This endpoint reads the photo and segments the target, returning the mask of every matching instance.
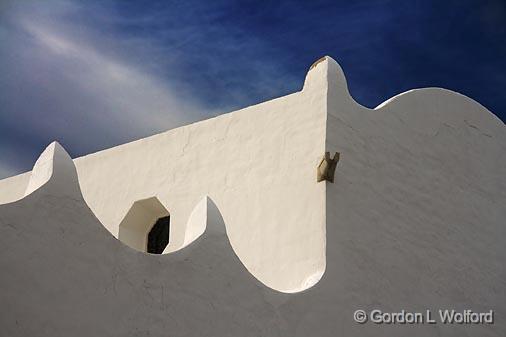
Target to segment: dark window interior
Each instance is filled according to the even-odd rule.
[[[147,252],[154,254],[161,254],[168,244],[169,240],[170,216],[166,216],[158,219],[155,224],[150,231],[148,235]]]

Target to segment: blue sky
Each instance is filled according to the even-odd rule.
[[[1,1],[0,7],[0,178],[29,170],[46,145],[56,139],[75,157],[156,133],[168,129],[300,90],[307,70],[312,62],[324,55],[330,55],[340,63],[346,74],[351,93],[358,102],[369,107],[374,107],[396,94],[414,88],[436,86],[460,92],[478,101],[502,119],[506,119],[506,0],[348,1],[150,1],[66,1]]]

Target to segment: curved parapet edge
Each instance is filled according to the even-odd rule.
[[[245,267],[231,245],[227,233],[223,217],[215,203],[206,195],[197,204],[189,220],[197,230],[188,234],[198,236],[185,248],[168,254],[156,255],[140,252],[114,239],[114,243],[110,241],[112,235],[105,230],[102,225],[87,206],[80,193],[76,171],[71,158],[59,144],[53,142],[42,154],[33,169],[33,175],[24,198],[15,204],[1,206],[10,217],[14,213],[18,213],[14,218],[26,225],[32,214],[45,214],[49,230],[54,232],[55,228],[64,228],[67,236],[63,241],[74,240],[79,233],[82,246],[93,246],[97,255],[105,254],[124,257],[145,265],[161,263],[177,274],[179,267],[188,272],[180,264],[186,264],[198,279],[210,274],[214,280],[226,279],[234,284],[259,291],[265,288],[262,282],[258,281]],[[65,252],[65,244],[59,239],[51,239],[52,234],[40,239],[50,242],[58,242],[58,248]],[[69,220],[74,214],[79,214],[79,222]],[[17,227],[19,224],[13,221],[13,226]]]
[[[219,245],[223,250],[221,254],[226,255],[233,255],[227,257],[232,258],[240,264],[242,269],[249,274],[255,282],[277,293],[282,293],[289,294],[303,292],[315,286],[322,278],[325,272],[325,264],[319,269],[302,280],[298,286],[287,288],[276,288],[264,282],[256,275],[255,271],[250,269],[241,259],[235,250],[231,242],[228,234],[226,222],[217,204],[209,196],[205,196],[195,206],[188,220],[184,244],[178,251],[184,250],[185,247],[193,245],[202,240],[205,242],[206,240],[221,241]],[[166,248],[163,254],[169,254],[177,252],[177,251],[170,251]]]
[[[330,56],[324,56],[313,63],[309,69],[304,80],[303,91],[312,90],[320,90],[322,89],[326,91],[330,88],[336,88],[349,96],[350,96],[344,71],[338,63]]]
[[[24,197],[24,193],[31,175],[30,171],[0,180],[0,205],[10,203],[20,199]]]
[[[73,160],[62,146],[58,142],[54,141],[45,148],[36,161],[26,180],[26,186],[23,193],[12,200],[1,204],[7,204],[21,200],[39,190],[44,190],[43,193],[62,196],[64,195],[76,198],[82,198],[76,169]]]
[[[469,142],[475,143],[482,142],[491,146],[504,148],[505,142],[504,123],[494,114],[480,103],[465,95],[448,89],[432,87],[408,90],[386,100],[373,109],[364,106],[355,100],[349,91],[344,72],[337,62],[330,57],[326,56],[315,63],[308,72],[304,88],[312,88],[319,78],[326,79],[327,91],[327,118],[326,151],[344,151],[344,156],[348,156],[352,159],[345,163],[355,165],[360,161],[370,162],[371,156],[367,155],[367,150],[374,147],[370,143],[375,139],[383,140],[395,135],[409,135],[408,140],[420,135],[420,139],[430,139],[421,137],[431,136],[436,144],[432,149],[431,158],[436,157],[435,150],[444,147],[446,140],[459,141],[463,152],[470,148],[457,137],[465,133]],[[336,245],[337,238],[335,228],[338,220],[328,220],[326,237],[328,246]],[[332,249],[327,249],[325,255],[327,270],[325,274],[333,276],[338,273],[335,268],[336,255],[332,255]],[[340,193],[341,189],[334,184],[334,190],[327,189],[327,201],[330,193]],[[321,284],[331,282],[316,280]],[[420,143],[417,149],[425,149]],[[402,147],[406,150],[407,144],[403,143]],[[496,165],[502,162],[500,157]],[[329,208],[325,213],[329,216]],[[334,230],[328,231],[333,226]]]
[[[494,121],[502,125],[505,125],[497,116],[481,104],[473,99],[461,93],[449,89],[437,87],[431,87],[411,89],[398,94],[385,100],[374,108],[370,108],[363,105],[354,98],[349,90],[345,74],[341,66],[331,56],[324,56],[313,63],[310,67],[308,71],[304,82],[303,91],[309,91],[321,89],[327,90],[328,96],[339,103],[341,110],[351,106],[355,106],[368,111],[378,111],[383,110],[392,103],[407,97],[415,96],[417,97],[424,96],[422,101],[432,105],[435,97],[440,94],[449,95],[457,101],[465,101],[475,105],[482,110],[487,112]]]
[[[80,197],[78,180],[72,160],[61,146],[56,142],[49,145],[37,161],[31,174],[24,196],[31,194],[45,186],[44,190],[59,194],[66,193]],[[325,57],[315,63],[308,73],[304,89],[308,89],[315,85],[326,85],[328,90],[337,90],[349,101],[354,101],[349,94],[344,74],[340,66],[331,57]],[[209,220],[208,197],[204,197],[195,207],[189,217],[183,244],[180,250],[211,230],[206,228],[206,224]],[[307,289],[318,283],[325,270],[319,270],[307,277],[300,287],[280,290],[289,293],[299,292]],[[369,110],[379,110],[391,105],[389,104],[401,97],[416,95],[417,90],[412,90],[396,96],[375,109],[362,108]],[[321,77],[325,81],[320,81]]]
[[[472,132],[468,135],[474,134],[487,137],[496,141],[504,138],[504,123],[493,113],[478,102],[467,96],[451,90],[435,87],[429,87],[410,90],[397,95],[382,103],[372,110],[378,113],[395,116],[395,118],[405,124],[405,127],[417,132],[436,135],[442,128],[448,130],[452,129],[461,130],[460,132]]]
[[[209,201],[207,195],[200,200],[194,208],[188,219],[184,236],[184,240],[182,246],[178,249],[182,249],[190,244],[202,235],[206,230],[208,218],[208,207]],[[169,247],[168,245],[164,253],[169,252]]]
[[[205,209],[205,226],[204,230],[190,246],[196,245],[200,245],[202,250],[208,250],[219,256],[222,261],[228,261],[228,266],[223,266],[224,270],[222,272],[227,272],[234,276],[238,281],[252,283],[261,288],[265,288],[277,292],[284,292],[280,290],[272,288],[260,280],[255,275],[241,260],[241,259],[234,249],[227,232],[227,226],[224,218],[218,206],[211,197],[206,196],[197,204],[194,210],[196,213],[192,215],[194,220],[203,220],[202,214]],[[202,222],[198,228],[202,228]]]
[[[270,286],[257,277],[255,271],[250,269],[241,259],[235,250],[228,235],[226,222],[217,204],[208,196],[203,196],[195,206],[188,219],[187,228],[185,235],[184,245],[175,250],[171,250],[170,245],[164,250],[163,255],[170,259],[170,255],[186,254],[185,251],[191,251],[194,249],[209,249],[204,247],[212,243],[214,254],[221,256],[224,261],[231,261],[235,266],[231,265],[227,267],[228,270],[236,268],[236,273],[244,273],[255,284],[275,293],[284,293],[288,294],[302,292],[312,287],[318,283],[324,274],[324,268],[308,276],[297,288],[281,289]]]
[[[44,186],[44,192],[48,194],[63,195],[76,198],[81,198],[77,173],[73,160],[63,147],[56,141],[48,145],[37,160],[32,170],[24,196],[24,198]]]
[[[398,94],[386,100],[378,105],[372,110],[379,111],[386,110],[391,106],[397,103],[402,104],[403,100],[415,99],[425,103],[428,105],[441,104],[441,101],[448,102],[450,98],[456,102],[453,103],[462,103],[468,105],[472,109],[457,109],[456,113],[458,113],[460,117],[465,118],[471,117],[466,113],[468,110],[479,111],[480,114],[486,111],[487,119],[492,123],[500,126],[504,126],[504,122],[496,115],[490,111],[490,110],[474,99],[463,94],[449,89],[438,87],[425,87],[423,88],[415,88]],[[447,117],[449,116],[441,116],[441,118]]]

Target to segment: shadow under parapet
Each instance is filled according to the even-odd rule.
[[[62,146],[58,142],[54,141],[45,148],[38,158],[23,185],[23,192],[19,195],[11,197],[6,203],[12,203],[24,198],[43,187],[43,193],[48,194],[64,195],[74,198],[82,198],[76,169],[72,159]]]
[[[59,143],[53,142],[41,154],[35,164],[23,198],[10,204],[0,205],[0,215],[4,213],[23,218],[23,214],[34,218],[33,212],[42,212],[46,217],[37,220],[41,222],[47,222],[61,227],[63,231],[70,230],[78,221],[82,220],[81,228],[87,228],[96,235],[104,235],[114,238],[114,246],[124,250],[127,255],[135,251],[126,245],[120,244],[108,231],[102,230],[103,227],[86,204],[80,190],[76,169],[72,159]],[[195,207],[189,220],[187,233],[190,237],[187,246],[199,246],[199,248],[183,249],[162,256],[150,255],[135,250],[147,259],[162,259],[164,264],[168,264],[172,259],[177,260],[179,256],[185,255],[185,261],[188,255],[192,255],[191,260],[208,259],[211,254],[221,263],[227,259],[227,269],[236,268],[231,277],[237,276],[241,272],[248,273],[231,247],[223,217],[215,203],[206,195]],[[63,228],[63,219],[59,215],[72,214],[76,212],[89,212],[85,215],[69,217],[67,228]],[[99,245],[104,242],[97,237],[95,242],[89,242],[90,246],[95,244]],[[9,206],[13,206],[15,212],[9,212]],[[252,277],[253,282],[261,284]],[[26,208],[26,212],[19,211]],[[108,249],[106,244],[104,251]],[[190,250],[197,252],[192,254]]]
[[[79,336],[102,335],[132,335],[139,332],[154,335],[186,336],[193,335],[222,336],[226,335],[259,336],[271,331],[280,336],[273,309],[265,297],[272,293],[251,276],[234,253],[227,236],[224,222],[216,205],[206,196],[207,227],[203,234],[185,249],[166,255],[150,255],[130,249],[110,235],[94,216],[80,195],[72,161],[61,153],[49,156],[53,169],[39,172],[41,166],[37,167],[33,187],[25,197],[16,202],[0,206],[0,266],[2,273],[0,284],[2,304],[11,308],[0,317],[0,325],[5,333],[11,336],[37,335],[42,336],[67,335]]]
[[[0,206],[0,300],[7,309],[0,317],[0,325],[5,335],[14,336],[106,336],[165,335],[178,336],[382,336],[461,336],[473,331],[482,336],[504,336],[504,322],[477,326],[432,324],[358,324],[353,319],[354,311],[379,309],[385,312],[424,312],[429,308],[436,316],[438,309],[466,310],[504,312],[504,225],[504,160],[504,127],[487,118],[481,119],[484,110],[447,92],[437,90],[406,95],[381,107],[385,114],[355,105],[328,105],[333,109],[327,131],[327,150],[342,152],[342,158],[336,171],[335,182],[326,187],[326,270],[320,282],[303,292],[287,295],[266,288],[249,273],[235,254],[229,242],[224,221],[216,205],[204,195],[188,219],[191,228],[184,237],[188,247],[169,254],[149,255],[128,248],[107,232],[83,201],[71,165],[53,165],[49,180],[47,170],[39,169],[26,197],[16,202]],[[324,69],[320,62],[314,69]]]
[[[503,123],[484,107],[466,96],[442,88],[429,88],[412,90],[396,96],[374,109],[366,108],[346,97],[341,84],[331,86],[329,81],[326,151],[341,153],[341,159],[336,170],[334,183],[326,185],[327,244],[326,249],[327,268],[322,280],[304,296],[290,298],[290,312],[297,312],[296,308],[312,307],[291,336],[306,336],[323,325],[327,326],[319,336],[331,336],[330,330],[339,331],[344,335],[379,336],[456,336],[467,335],[472,331],[481,335],[502,336],[506,328],[499,321],[489,325],[429,324],[376,324],[369,322],[358,325],[353,318],[354,311],[361,309],[368,315],[375,309],[387,314],[400,311],[439,315],[440,308],[459,311],[469,308],[476,311],[503,311],[506,305],[496,296],[505,274],[500,262],[506,257],[503,247],[505,207],[505,155],[506,135]],[[329,76],[341,81],[340,70]]]

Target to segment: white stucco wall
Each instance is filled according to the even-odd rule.
[[[375,109],[368,109],[356,103],[349,94],[342,69],[331,59],[325,58],[308,71],[303,91],[86,156],[74,160],[85,200],[99,220],[114,236],[118,237],[118,227],[135,201],[156,196],[171,215],[171,241],[165,252],[169,253],[187,245],[203,232],[201,205],[206,196],[211,197],[224,217],[232,247],[249,271],[266,285],[280,291],[293,292],[305,289],[319,281],[325,269],[326,259],[326,226],[349,220],[341,219],[340,212],[347,214],[353,207],[364,214],[384,212],[383,206],[371,207],[391,197],[390,192],[399,193],[398,197],[412,192],[429,194],[445,186],[445,190],[455,192],[462,175],[455,167],[467,167],[475,178],[467,186],[474,186],[476,193],[486,193],[503,185],[504,163],[504,124],[474,101],[456,93],[437,88],[411,91],[392,98]],[[324,183],[316,183],[316,167],[325,151],[341,151],[342,159],[336,170],[349,172],[337,178],[365,189],[348,194],[329,194]],[[0,202],[13,201],[22,197],[31,174],[28,173],[0,181]],[[455,208],[430,207],[431,214],[442,214]],[[481,151],[489,152],[493,159],[473,160]],[[426,206],[419,200],[409,214],[416,214]],[[330,190],[342,191],[342,181],[335,181]],[[445,169],[451,169],[444,178],[436,173]],[[498,217],[497,210],[491,209],[487,216]],[[342,209],[332,203],[343,203],[351,207]],[[404,192],[400,186],[414,186]]]
[[[506,311],[505,265],[506,209],[506,136],[504,124],[478,103],[460,94],[439,88],[417,89],[401,94],[372,110],[355,102],[349,94],[343,72],[333,60],[325,59],[309,72],[302,92],[71,161],[65,150],[53,142],[39,158],[32,173],[0,181],[0,200],[18,201],[0,205],[0,301],[7,309],[0,317],[0,327],[10,336],[104,335],[199,336],[435,336],[505,336],[506,326],[500,315]],[[134,201],[156,195],[171,215],[173,241],[169,250],[186,247],[163,255],[148,255],[126,247],[108,233],[87,206],[113,234]],[[419,312],[445,310],[495,312],[495,324],[357,324],[352,317],[356,309]],[[342,153],[333,183],[316,182],[316,166],[325,151]],[[243,263],[255,277],[274,289],[298,293],[284,294],[265,287],[243,268]],[[157,203],[147,203],[155,208],[145,213],[164,213]]]
[[[315,183],[315,168],[324,152],[327,96],[326,61],[309,71],[302,91],[230,113],[175,129],[143,139],[75,159],[80,185],[86,201],[96,216],[113,235],[118,237],[118,226],[135,201],[156,196],[171,214],[170,242],[166,252],[175,251],[190,243],[202,230],[187,226],[192,211],[205,196],[210,196],[216,203],[223,215],[233,247],[249,271],[265,284],[276,289],[289,292],[302,290],[318,281],[325,268],[325,184]],[[11,193],[0,180],[0,200],[8,199]],[[24,177],[7,180],[9,186],[13,186]]]
[[[9,203],[18,200],[23,197],[29,180],[30,178],[31,172],[26,172],[22,174],[0,180],[0,204]]]

